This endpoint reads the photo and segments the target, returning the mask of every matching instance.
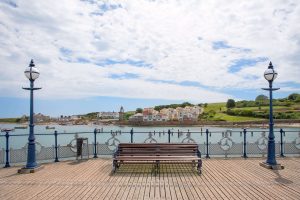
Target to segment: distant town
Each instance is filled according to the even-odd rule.
[[[168,108],[164,108],[159,111],[158,111],[153,108],[144,108],[142,113],[137,113],[129,117],[129,121],[139,122],[140,121],[148,122],[155,121],[159,121],[157,122],[164,121],[187,121],[185,120],[192,121],[196,121],[198,120],[198,116],[203,112],[203,108],[202,108],[198,106],[185,106],[187,107]]]
[[[62,115],[58,117],[54,118],[49,116],[46,116],[40,113],[34,115],[34,119],[35,123],[57,123],[61,125],[82,125],[90,123],[98,124],[103,123],[114,123],[118,121],[141,122],[156,122],[179,121],[197,121],[200,114],[203,113],[203,108],[199,106],[190,106],[171,108],[164,108],[158,111],[153,108],[138,109],[134,115],[132,112],[126,114],[122,105],[119,112],[98,112],[90,113],[86,115],[76,115],[66,116]],[[16,122],[24,122],[28,121],[28,116],[24,115]]]
[[[34,115],[34,122],[40,124],[46,124],[75,125],[100,125],[104,124],[129,125],[192,125],[215,124],[224,124],[233,125],[247,123],[263,125],[268,120],[269,114],[269,100],[267,96],[263,95],[259,95],[253,100],[248,100],[236,101],[229,98],[227,102],[219,103],[209,103],[192,104],[188,102],[184,102],[180,104],[161,105],[145,108],[138,108],[134,111],[126,111],[122,105],[117,111],[112,111],[106,112],[102,111],[76,115],[61,115],[57,117],[52,117],[44,115],[40,113]],[[274,119],[283,123],[300,123],[300,94],[294,93],[285,98],[277,99],[273,99]],[[0,119],[0,123],[28,123],[28,116],[24,115],[19,118],[6,118]]]

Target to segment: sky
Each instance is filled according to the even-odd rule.
[[[260,89],[268,86],[268,82],[264,79],[263,74],[271,60],[278,76],[273,85],[281,88],[273,94],[275,98],[283,98],[292,93],[300,93],[300,0],[274,0],[270,1],[252,0],[233,0],[229,1],[213,0],[208,1],[200,0],[119,0],[114,1],[106,0],[101,1],[93,0],[0,0],[0,117],[18,117],[29,113],[29,92],[21,89],[30,85],[23,72],[33,58],[41,76],[35,81],[35,86],[43,89],[34,92],[35,112],[53,116],[80,114],[101,111],[118,111],[122,105],[126,111],[158,105],[183,102],[200,103],[225,102],[231,98],[237,100],[254,100],[256,96],[269,93]]]

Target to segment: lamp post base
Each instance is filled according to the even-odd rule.
[[[25,174],[34,173],[39,171],[43,169],[45,167],[43,166],[38,166],[34,168],[29,168],[23,167],[25,168],[18,169],[18,173],[21,174]]]
[[[265,162],[261,162],[260,164],[259,162],[259,165],[265,168],[275,170],[280,170],[284,169],[284,166],[280,164],[272,165],[269,164]]]

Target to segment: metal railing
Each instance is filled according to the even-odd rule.
[[[119,143],[151,143],[155,142],[176,143],[197,143],[200,150],[205,158],[216,157],[241,157],[245,158],[252,157],[262,157],[266,155],[268,143],[268,131],[260,130],[261,131],[243,129],[239,131],[228,130],[222,131],[209,131],[209,129],[198,131],[175,131],[170,129],[167,131],[154,131],[144,132],[131,130],[123,132],[121,131],[104,131],[100,129],[94,129],[94,131],[88,132],[82,132],[70,133],[53,131],[53,134],[36,134],[36,152],[37,160],[41,162],[59,162],[60,160],[73,159],[76,157],[77,148],[76,147],[76,139],[83,136],[88,137],[92,144],[84,144],[82,153],[86,156],[91,152],[94,158],[105,155],[112,155]],[[0,135],[0,140],[5,140],[5,149],[0,147],[0,163],[6,167],[10,167],[10,163],[22,163],[26,162],[27,154],[27,140],[28,134],[11,134],[7,131]],[[280,129],[279,131],[275,131],[276,141],[275,147],[276,155],[281,157],[290,156],[300,156],[300,132],[291,130],[287,131]],[[15,142],[14,147],[10,149],[10,142]]]

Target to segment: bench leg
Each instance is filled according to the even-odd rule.
[[[160,161],[157,160],[155,166],[156,171],[155,169],[155,177],[156,175],[157,174],[159,173],[159,169]]]
[[[116,160],[113,160],[113,167],[112,172],[115,173],[117,168],[118,168],[118,164]]]
[[[202,169],[201,171],[202,165],[202,160],[198,160],[197,169],[199,175],[203,174],[202,173]]]

